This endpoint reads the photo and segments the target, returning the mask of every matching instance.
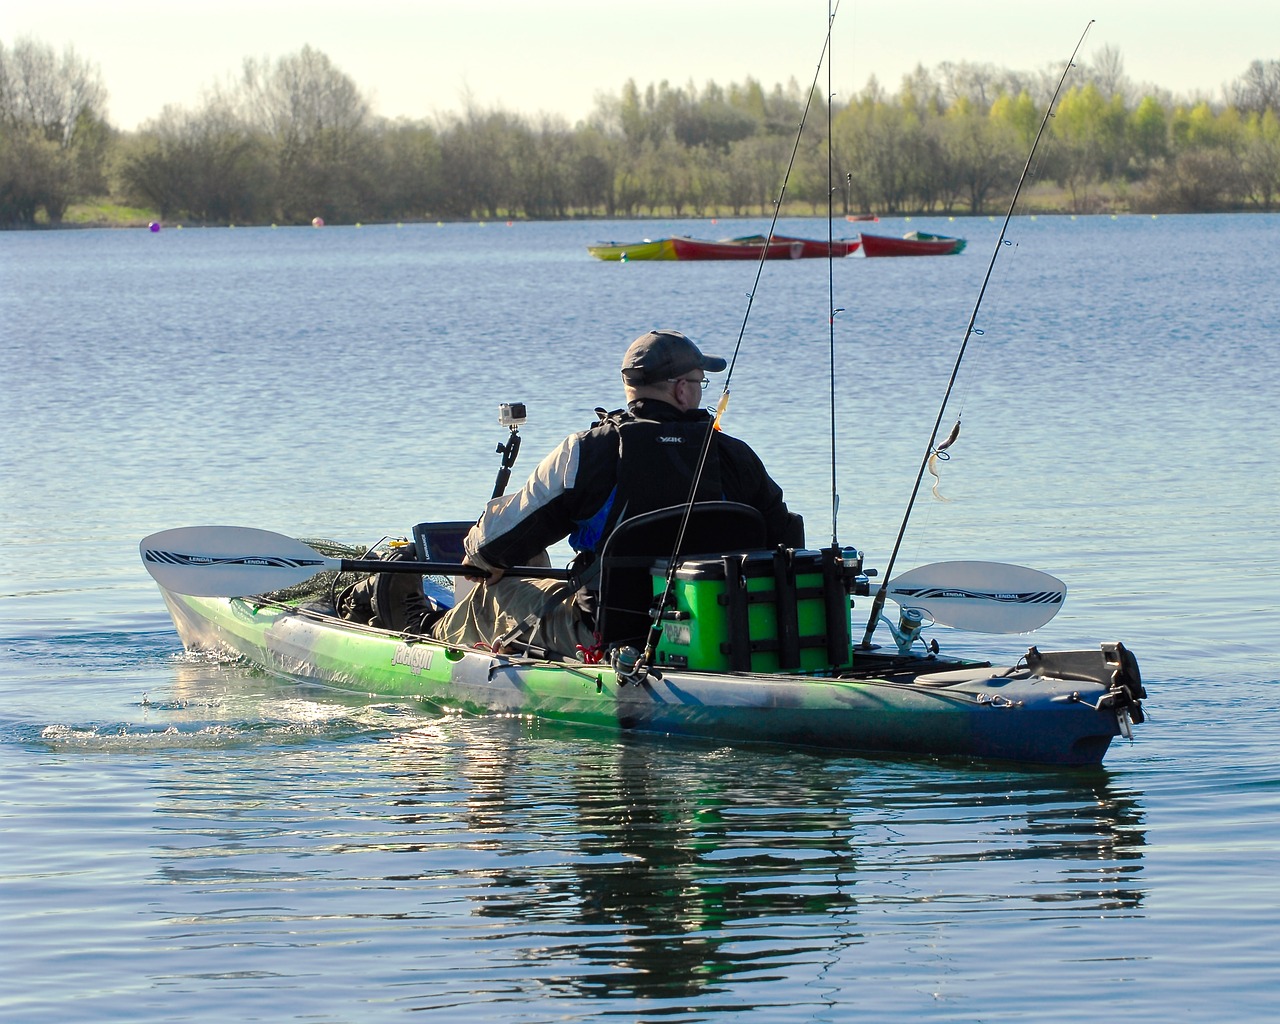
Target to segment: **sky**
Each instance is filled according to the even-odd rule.
[[[108,92],[108,121],[131,131],[170,105],[197,109],[210,88],[234,78],[246,58],[275,60],[311,45],[351,78],[379,115],[416,120],[474,107],[535,115],[554,113],[573,123],[592,113],[599,95],[618,95],[626,81],[725,86],[752,77],[768,88],[794,80],[806,87],[816,76],[826,30],[827,0],[349,0],[9,0],[0,23],[0,39],[7,47],[28,36],[61,52],[67,46],[99,69]],[[1280,59],[1280,0],[1095,0],[1095,10],[1031,0],[841,0],[833,27],[831,86],[838,99],[860,91],[873,74],[890,93],[918,63],[932,69],[943,61],[987,63],[1018,72],[1061,68],[1091,18],[1095,18],[1080,54],[1085,61],[1108,45],[1120,51],[1129,79],[1166,88],[1176,95],[1215,98],[1256,59]]]

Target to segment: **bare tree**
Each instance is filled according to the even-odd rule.
[[[282,220],[309,219],[314,213],[329,217],[347,215],[357,205],[368,132],[369,106],[353,82],[322,53],[306,45],[298,54],[281,58],[273,64],[266,60],[245,60],[239,97],[246,122],[269,140],[275,157],[278,184],[277,207]]]
[[[1253,60],[1245,72],[1229,90],[1229,101],[1243,112],[1260,114],[1269,109],[1280,115],[1280,60]]]
[[[31,223],[42,206],[52,222],[59,222],[70,202],[105,187],[103,171],[108,133],[104,118],[106,92],[96,67],[79,58],[70,46],[59,59],[52,47],[24,37],[9,50],[0,43],[0,221]]]
[[[224,100],[214,96],[200,111],[193,113],[167,106],[158,118],[145,125],[122,164],[122,180],[134,196],[157,208],[164,219],[184,215],[202,223],[229,223],[252,220],[265,211],[255,208],[255,196],[267,196],[270,177],[263,171],[260,140],[255,140]]]
[[[1130,82],[1124,70],[1124,62],[1119,48],[1107,44],[1099,50],[1093,60],[1081,66],[1075,84],[1085,84],[1092,83],[1104,97],[1121,95],[1127,102],[1132,99]]]
[[[73,148],[77,140],[77,133],[87,131],[86,119],[102,120],[105,112],[106,91],[97,68],[79,57],[71,46],[58,58],[51,47],[29,38],[19,39],[10,52],[0,42],[0,122],[7,127],[35,127],[49,140],[66,149]]]

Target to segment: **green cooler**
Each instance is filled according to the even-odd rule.
[[[823,672],[851,665],[851,598],[838,548],[819,551],[785,549],[740,553],[682,563],[676,572],[673,587],[674,606],[664,612],[662,637],[656,652],[657,665],[710,671],[791,672]],[[660,597],[666,585],[664,568],[656,566],[652,569],[654,594]]]

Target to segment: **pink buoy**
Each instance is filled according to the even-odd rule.
[[[311,221],[313,227],[319,228],[324,226],[324,220],[318,216],[313,218],[312,223]]]

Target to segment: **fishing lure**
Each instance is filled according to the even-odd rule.
[[[956,440],[960,433],[960,421],[958,418],[946,439],[932,450],[928,457],[926,465],[929,472],[935,479],[931,489],[933,495],[937,500],[947,502],[953,500],[941,494],[938,488],[940,483],[940,475],[938,471],[938,462],[949,460],[950,456],[947,450]]]

